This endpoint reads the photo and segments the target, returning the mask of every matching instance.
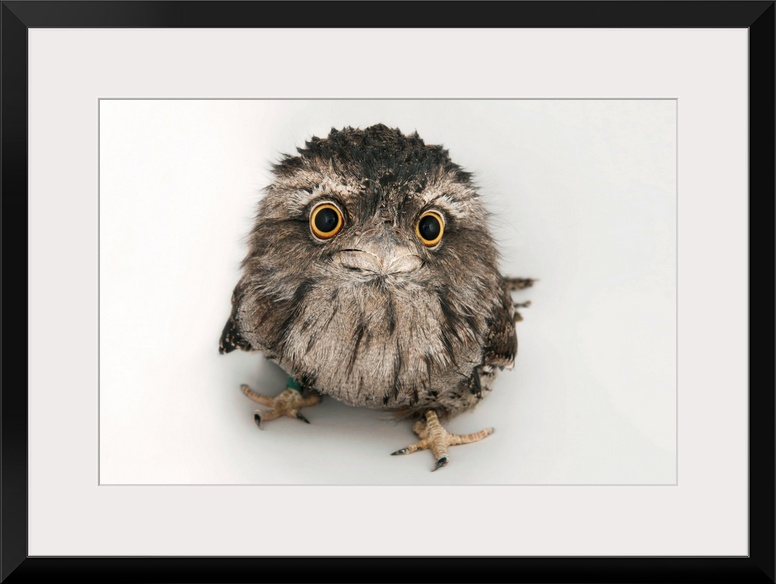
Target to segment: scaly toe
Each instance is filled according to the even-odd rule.
[[[419,450],[423,450],[429,448],[429,443],[424,439],[416,443],[403,448],[396,451],[391,454],[394,455],[401,455],[410,454],[415,452]]]

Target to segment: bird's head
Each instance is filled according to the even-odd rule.
[[[278,283],[303,277],[343,284],[418,288],[455,287],[463,289],[485,285],[480,279],[483,266],[495,265],[495,249],[487,227],[487,214],[468,173],[451,161],[447,151],[440,146],[426,144],[417,134],[407,135],[383,125],[377,125],[362,129],[334,130],[324,139],[314,137],[293,156],[286,156],[274,166],[275,180],[266,190],[251,237],[250,251],[245,261],[271,270]]]

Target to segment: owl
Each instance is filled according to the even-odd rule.
[[[253,413],[260,428],[269,421],[285,415],[310,423],[300,411],[328,396],[349,405],[386,410],[412,422],[419,441],[392,454],[431,450],[435,471],[449,463],[448,447],[478,441],[493,433],[492,427],[466,435],[449,434],[442,423],[476,406],[491,389],[496,372],[513,366],[517,349],[515,326],[519,314],[510,292],[534,284],[531,278],[504,278],[497,267],[498,253],[487,224],[488,215],[470,173],[452,161],[443,146],[425,144],[415,131],[411,136],[381,124],[365,128],[332,129],[326,138],[313,137],[294,155],[285,155],[273,167],[274,181],[266,188],[248,239],[248,250],[231,301],[231,313],[220,337],[219,350],[223,355],[236,349],[261,352],[289,375],[286,389],[272,398],[243,385],[240,390],[249,398],[266,408]]]

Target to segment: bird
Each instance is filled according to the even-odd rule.
[[[247,242],[247,250],[231,300],[231,310],[219,341],[221,355],[236,350],[259,351],[289,374],[286,388],[273,398],[242,384],[243,394],[265,408],[254,411],[254,420],[262,430],[269,421],[286,415],[310,423],[301,410],[319,403],[324,395],[353,406],[390,411],[397,420],[409,420],[419,441],[393,452],[394,456],[430,449],[436,471],[449,463],[449,447],[481,441],[493,432],[493,427],[468,434],[450,434],[443,425],[455,416],[476,406],[492,389],[497,371],[513,368],[517,351],[516,322],[522,319],[518,309],[530,304],[513,302],[511,292],[532,286],[536,279],[505,277],[498,271],[499,252],[488,226],[489,215],[471,172],[454,162],[445,146],[425,143],[418,133],[404,134],[398,129],[379,124],[373,126],[333,128],[325,138],[313,136],[292,154],[283,154],[272,166],[272,182],[264,189]]]

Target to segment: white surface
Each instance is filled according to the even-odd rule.
[[[676,101],[670,100],[632,101],[105,101],[100,108],[100,483],[460,484],[662,484],[675,482],[676,404]],[[258,355],[217,355],[217,341],[230,310],[230,298],[261,187],[270,183],[269,164],[313,135],[326,135],[331,127],[364,126],[379,122],[419,133],[429,144],[443,143],[457,162],[476,174],[503,256],[503,273],[540,278],[535,289],[515,295],[534,302],[518,327],[520,346],[516,370],[500,375],[493,392],[476,410],[453,421],[449,427],[464,433],[493,425],[498,431],[483,444],[451,449],[449,468],[431,477],[429,452],[396,459],[385,455],[416,440],[407,422],[396,425],[386,413],[360,411],[325,400],[325,406],[307,410],[310,427],[289,418],[268,423],[263,433],[255,427],[251,411],[256,407],[237,390],[241,382],[274,395],[286,385],[283,373]]]
[[[747,289],[746,30],[336,31],[177,31],[32,29],[30,33],[30,416],[29,549],[31,555],[233,554],[650,555],[739,555],[747,553]],[[679,454],[678,486],[463,487],[98,486],[97,97],[166,97],[409,96],[421,97],[678,97],[679,101]],[[365,461],[397,481],[452,482],[487,460],[506,466],[493,452],[507,443],[497,417],[502,408],[526,416],[539,375],[559,376],[572,366],[538,349],[564,333],[549,306],[562,307],[563,287],[549,285],[533,263],[546,246],[561,251],[563,226],[530,218],[524,194],[499,189],[499,174],[464,151],[457,137],[440,136],[418,124],[427,139],[445,141],[459,161],[477,171],[491,204],[520,205],[517,216],[503,213],[496,225],[524,269],[544,279],[527,297],[535,301],[520,329],[521,350],[516,371],[502,375],[497,390],[472,414],[455,419],[456,430],[470,430],[481,415],[499,428],[488,441],[454,450],[450,467],[432,474],[422,452],[399,460],[386,454],[412,437],[407,428],[373,421],[370,412],[341,416],[335,403],[310,411],[311,427],[282,421],[262,435],[251,425],[250,404],[233,389],[245,376],[276,375],[260,369],[250,355],[213,357],[222,369],[215,384],[189,400],[172,399],[169,392],[135,407],[148,410],[146,428],[163,425],[172,437],[188,426],[184,415],[198,410],[203,434],[220,438],[221,465],[235,466],[228,448],[234,434],[248,436],[242,463],[249,471],[265,448],[306,431],[334,434],[333,419],[353,424],[360,440],[345,439],[352,458],[325,448],[327,457],[349,468]],[[205,225],[210,244],[231,246],[217,264],[222,274],[208,273],[192,296],[209,295],[208,288],[232,286],[241,252],[238,232],[225,244],[209,237],[220,221],[244,226],[266,169],[264,157],[250,155],[250,181],[233,209],[234,191]],[[353,70],[380,69],[381,76],[331,75],[321,63],[295,55],[325,38],[327,47],[366,47],[348,55]],[[452,511],[433,515],[442,532],[492,534],[488,536],[426,542],[421,551],[407,534],[406,509]],[[259,137],[271,155],[317,129],[307,119],[284,120],[274,135]],[[430,69],[406,67],[417,46],[445,47],[450,57]],[[173,469],[196,467],[202,440],[176,457],[150,453]],[[621,390],[628,362],[589,372]],[[149,347],[160,347],[166,321],[143,331]],[[521,181],[545,169],[525,167],[509,179]],[[227,434],[212,433],[209,424],[228,417]],[[555,261],[586,261],[581,247]],[[195,258],[169,271],[202,271]],[[519,442],[526,459],[545,444]],[[518,433],[542,427],[546,412],[529,427],[507,426]],[[214,347],[225,313],[213,317]],[[143,314],[126,320],[127,329],[141,328]],[[169,399],[169,420],[154,412]],[[292,504],[294,497],[313,502],[300,510]],[[555,447],[555,454],[573,461],[573,453]],[[229,300],[219,292],[214,300],[223,306],[226,312]],[[467,120],[447,120],[450,132]],[[193,217],[192,232],[202,229],[202,219]],[[139,364],[123,361],[130,377]],[[196,359],[175,366],[177,376]],[[564,298],[569,303],[592,302],[589,298]],[[208,409],[199,404],[205,395],[213,398]],[[170,357],[157,354],[160,370]],[[522,182],[524,192],[542,187]],[[579,160],[594,159],[578,149]],[[562,186],[561,174],[549,178]]]

